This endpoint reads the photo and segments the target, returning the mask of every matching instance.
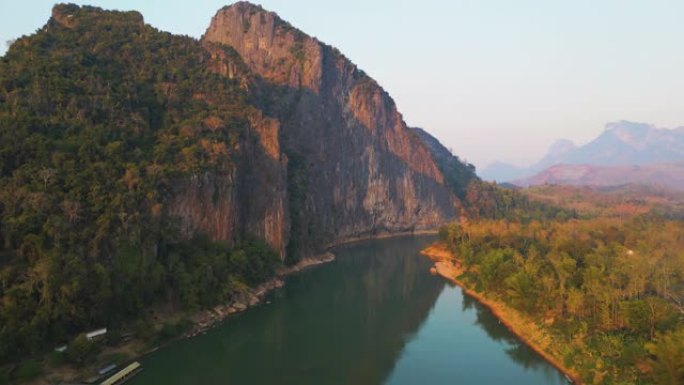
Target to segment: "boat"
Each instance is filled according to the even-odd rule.
[[[115,385],[123,383],[141,371],[142,367],[140,363],[136,361],[130,364],[107,379],[100,383],[100,385]]]

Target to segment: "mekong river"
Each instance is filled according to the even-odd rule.
[[[524,384],[567,384],[564,376],[516,338],[485,308],[443,279],[429,273],[430,261],[419,255],[420,249],[434,241],[434,237],[419,236],[368,241],[336,247],[337,260],[288,277],[286,286],[270,296],[266,302],[235,316],[201,336],[176,342],[142,359],[144,370],[130,381],[130,385],[183,384],[220,385],[229,384],[450,384],[469,385]]]

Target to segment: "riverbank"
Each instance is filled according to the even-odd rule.
[[[218,305],[210,309],[202,311],[192,316],[193,327],[182,336],[188,338],[204,333],[233,314],[241,312],[260,303],[271,292],[284,286],[283,278],[287,276],[317,265],[331,262],[335,260],[335,256],[332,252],[328,251],[322,254],[312,257],[302,259],[295,265],[281,268],[276,272],[276,276],[259,286],[247,290],[230,303]],[[391,233],[383,233],[366,236],[343,239],[328,246],[329,249],[336,246],[375,239],[383,239],[413,235],[432,235],[437,234],[439,230],[420,230],[414,231]],[[447,268],[443,265],[442,269]]]
[[[317,265],[331,262],[335,260],[335,255],[330,252],[326,252],[317,256],[302,259],[295,265],[281,268],[276,272],[276,276],[256,287],[251,288],[240,294],[230,303],[218,305],[210,309],[198,313],[191,317],[193,324],[193,328],[182,336],[185,338],[192,337],[205,332],[223,321],[231,315],[244,311],[261,303],[268,294],[277,289],[282,288],[285,284],[283,279],[287,276]]]
[[[174,308],[162,307],[151,309],[148,314],[153,330],[158,333],[170,325],[184,325],[181,332],[173,337],[164,337],[161,342],[152,342],[138,338],[131,338],[132,331],[126,331],[125,341],[112,346],[102,345],[94,363],[82,368],[76,368],[70,365],[50,363],[48,356],[36,359],[44,374],[23,384],[30,385],[48,385],[62,383],[75,383],[81,380],[95,378],[98,369],[112,363],[120,366],[128,362],[138,360],[179,339],[190,338],[204,333],[222,323],[231,316],[244,311],[263,302],[268,294],[284,286],[284,278],[317,265],[334,261],[335,255],[328,251],[319,255],[303,259],[293,266],[281,267],[272,278],[254,288],[247,288],[228,303],[218,305],[189,315]],[[374,239],[381,239],[414,235],[436,234],[438,230],[419,230],[393,233],[382,233],[342,239],[329,245],[328,250],[336,246]],[[102,358],[104,357],[116,357],[120,357],[114,362]]]
[[[571,379],[574,384],[583,385],[582,380],[577,372],[565,366],[561,359],[548,351],[554,340],[540,327],[536,323],[500,301],[488,297],[483,294],[472,289],[463,281],[458,278],[466,271],[454,254],[442,243],[436,243],[422,250],[421,254],[431,259],[435,264],[431,272],[439,275],[462,288],[465,293],[485,306],[498,318],[502,324],[528,346],[552,365]]]
[[[328,244],[327,248],[330,249],[337,246],[359,242],[392,238],[399,237],[411,236],[428,235],[437,235],[440,231],[437,229],[425,229],[421,230],[417,230],[398,232],[384,232],[354,237],[350,237],[342,239],[330,244]]]
[[[196,336],[204,333],[223,322],[232,315],[242,312],[263,302],[267,295],[285,285],[284,278],[314,266],[335,261],[335,255],[329,251],[316,256],[302,259],[296,265],[280,268],[271,279],[253,288],[248,288],[234,298],[231,302],[215,306],[211,308],[194,313],[187,318],[190,322],[189,328],[178,336],[152,346],[137,338],[131,338],[114,346],[103,346],[97,357],[125,356],[125,360],[115,363],[119,366],[128,362],[136,361],[175,341]],[[79,369],[69,365],[48,366],[47,359],[45,359],[43,371],[45,374],[22,384],[29,385],[48,385],[66,383],[80,383],[86,380],[92,381],[97,375],[98,368],[104,366],[101,358],[95,363]],[[161,330],[165,324],[176,322],[187,317],[182,313],[171,310],[158,310],[152,317],[154,321],[154,329]]]

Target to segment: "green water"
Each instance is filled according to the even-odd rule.
[[[429,274],[430,263],[417,252],[434,239],[427,237],[407,237],[365,242],[340,247],[334,251],[338,257],[335,262],[313,268],[289,278],[286,287],[273,294],[266,303],[235,316],[205,335],[177,342],[143,359],[144,370],[129,383],[133,385],[164,384],[444,384],[476,385],[499,384],[566,384],[564,377],[502,327],[489,311],[440,278]]]

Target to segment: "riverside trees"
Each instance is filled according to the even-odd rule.
[[[264,243],[252,239],[233,246],[212,241],[199,233],[193,240],[180,232],[167,206],[175,184],[196,174],[229,172],[234,165],[234,151],[247,126],[247,97],[238,80],[217,75],[208,69],[212,56],[194,39],[166,34],[144,24],[140,15],[134,12],[105,12],[96,8],[58,4],[53,15],[62,21],[51,20],[45,28],[18,40],[0,60],[0,364],[43,350],[92,326],[116,326],[144,315],[150,307],[163,302],[180,309],[193,310],[226,300],[237,291],[270,275],[279,259]],[[227,47],[224,54],[236,55]]]
[[[603,218],[542,223],[533,221],[528,224],[492,220],[467,222],[450,225],[442,231],[443,237],[467,269],[462,279],[477,288],[504,301],[514,308],[550,326],[550,330],[565,342],[560,349],[567,363],[577,368],[590,382],[611,383],[654,381],[659,384],[681,384],[684,380],[684,360],[681,355],[684,344],[684,321],[681,305],[684,295],[684,223],[643,215],[627,221]]]

